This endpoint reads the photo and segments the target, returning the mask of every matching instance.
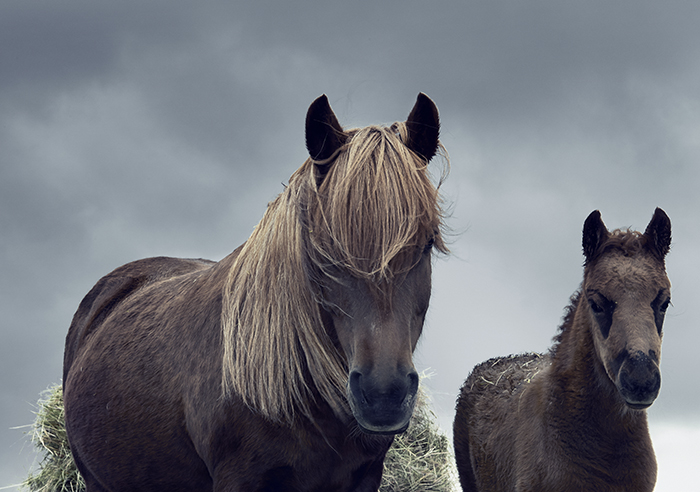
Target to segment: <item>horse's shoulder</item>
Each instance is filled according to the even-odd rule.
[[[163,257],[154,257],[131,262],[117,268],[103,277],[97,282],[83,299],[73,317],[66,340],[66,349],[64,355],[64,381],[72,361],[81,343],[114,309],[126,299],[145,286],[161,280],[186,274],[212,266],[214,262],[201,259],[186,259]]]

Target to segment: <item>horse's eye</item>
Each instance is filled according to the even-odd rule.
[[[588,298],[589,305],[601,332],[604,338],[607,338],[612,325],[613,315],[616,306],[614,302],[597,292],[589,294],[596,299]]]
[[[601,299],[597,302],[593,300],[589,300],[589,304],[591,309],[595,315],[610,314],[614,311],[615,303],[601,296]]]
[[[602,314],[603,312],[603,308],[594,301],[593,300],[589,300],[589,304],[591,308],[592,311],[596,314]]]
[[[661,335],[664,318],[667,310],[670,305],[670,300],[664,290],[660,290],[655,299],[652,301],[651,306],[654,311],[655,322],[657,329],[658,333]]]
[[[434,246],[435,240],[434,236],[431,236],[426,244],[425,244],[423,252],[426,254],[430,252]]]
[[[665,313],[670,305],[670,298],[665,298],[665,294],[663,290],[660,290],[656,297],[652,302],[651,305],[653,309],[657,310],[662,313]]]
[[[597,299],[595,300],[589,298],[588,302],[590,307],[594,314],[598,315],[605,314],[611,314],[615,309],[615,303],[607,298],[597,293]]]

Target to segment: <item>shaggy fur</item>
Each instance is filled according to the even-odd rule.
[[[586,263],[582,287],[573,297],[554,345],[548,355],[532,354],[495,358],[476,366],[461,388],[454,425],[455,456],[463,490],[467,492],[535,491],[542,492],[620,492],[624,491],[651,492],[656,480],[656,463],[648,431],[645,409],[655,400],[659,387],[659,363],[663,316],[669,302],[670,284],[665,274],[664,259],[670,245],[670,222],[664,212],[658,208],[645,233],[620,230],[609,233],[595,211],[584,224],[583,244]]]

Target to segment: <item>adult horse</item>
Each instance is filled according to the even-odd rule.
[[[671,225],[666,213],[657,208],[644,234],[631,231],[608,231],[596,210],[586,219],[583,230],[584,278],[580,290],[574,295],[552,349],[547,355],[531,354],[492,359],[477,366],[461,388],[454,425],[454,444],[460,480],[464,491],[568,492],[589,491],[603,492],[622,491],[648,492],[653,490],[656,478],[656,462],[648,430],[645,410],[657,397],[660,386],[659,365],[663,320],[670,301],[670,283],[665,272],[665,257],[670,247]]]
[[[416,398],[418,376],[411,361],[430,299],[431,249],[446,251],[441,235],[442,219],[438,191],[428,175],[427,164],[440,148],[438,110],[427,96],[420,94],[405,123],[343,131],[324,94],[311,104],[306,117],[306,144],[311,157],[293,174],[287,187],[271,204],[247,242],[218,263],[194,259],[152,258],[128,263],[102,278],[81,302],[67,335],[63,378],[67,435],[75,460],[89,491],[319,491],[372,491],[379,487],[384,457],[396,433],[406,430]]]

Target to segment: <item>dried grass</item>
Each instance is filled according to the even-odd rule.
[[[30,474],[26,480],[21,484],[21,488],[36,492],[81,492],[85,490],[85,484],[77,469],[70,451],[66,434],[63,404],[62,386],[58,384],[49,388],[42,393],[42,398],[38,401],[39,408],[36,414],[36,418],[31,430],[31,439],[33,443],[43,456],[37,472]]]
[[[380,492],[451,492],[456,490],[456,471],[450,442],[448,438],[440,429],[436,422],[436,416],[431,409],[427,398],[421,389],[411,422],[406,432],[395,437],[394,442],[386,456]]]

